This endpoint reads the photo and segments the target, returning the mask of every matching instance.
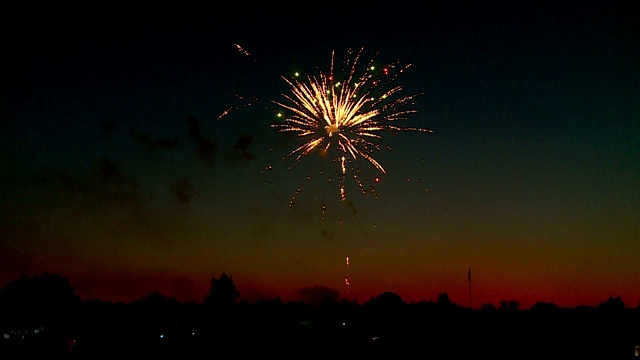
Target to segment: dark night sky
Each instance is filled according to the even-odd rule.
[[[0,287],[24,274],[54,272],[68,278],[80,297],[129,302],[155,290],[182,300],[202,301],[212,276],[231,275],[243,299],[281,296],[284,300],[299,299],[304,288],[337,290],[342,297],[363,301],[389,290],[409,301],[430,300],[445,291],[456,304],[469,303],[468,268],[472,271],[473,306],[515,299],[527,307],[540,300],[563,306],[592,305],[619,295],[628,307],[640,304],[640,249],[640,6],[632,1],[446,1],[412,5],[375,1],[356,6],[273,3],[257,5],[240,1],[225,7],[187,3],[151,7],[121,6],[112,2],[79,9],[55,5],[37,8],[23,5],[2,17],[3,50],[0,114],[0,184]],[[289,169],[291,159],[280,160],[300,142],[273,130],[275,101],[291,90],[282,78],[296,71],[312,74],[328,70],[333,50],[338,58],[350,48],[364,49],[365,58],[412,65],[398,80],[406,94],[421,93],[405,125],[433,129],[433,133],[400,132],[397,136],[384,135],[380,142],[391,147],[375,156],[388,171],[384,176],[365,162],[357,165],[369,179],[380,175],[376,199],[349,188],[348,201],[340,202],[336,184],[317,175],[336,166],[313,152]],[[258,100],[217,120],[226,108],[245,104],[252,95]],[[307,185],[290,209],[289,200],[301,184]],[[348,293],[343,281],[346,275],[352,280]]]

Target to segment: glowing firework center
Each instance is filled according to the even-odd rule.
[[[336,124],[333,124],[325,126],[325,128],[329,137],[332,137],[333,133],[337,133],[341,130],[340,129]]]

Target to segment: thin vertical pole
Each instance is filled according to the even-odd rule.
[[[470,306],[468,307],[472,308],[472,299],[471,282],[471,277],[470,268],[469,266],[468,274],[469,292],[469,302]]]

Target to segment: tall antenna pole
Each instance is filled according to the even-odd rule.
[[[469,293],[469,302],[470,306],[468,307],[472,308],[472,300],[471,283],[471,275],[470,268],[469,266],[468,275]]]

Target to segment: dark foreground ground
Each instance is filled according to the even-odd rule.
[[[280,358],[409,358],[440,359],[482,357],[509,359],[540,358],[577,359],[640,359],[635,352],[640,343],[640,309],[603,309],[595,308],[518,310],[510,309],[471,310],[452,306],[446,307],[430,304],[406,304],[382,307],[351,306],[347,307],[270,304],[220,309],[206,309],[196,305],[168,308],[155,306],[107,305],[102,304],[73,314],[66,319],[62,315],[50,326],[31,327],[5,323],[0,348],[0,358],[6,359],[30,356],[60,356],[70,358],[122,357],[129,356],[188,358],[254,356],[276,356]]]

